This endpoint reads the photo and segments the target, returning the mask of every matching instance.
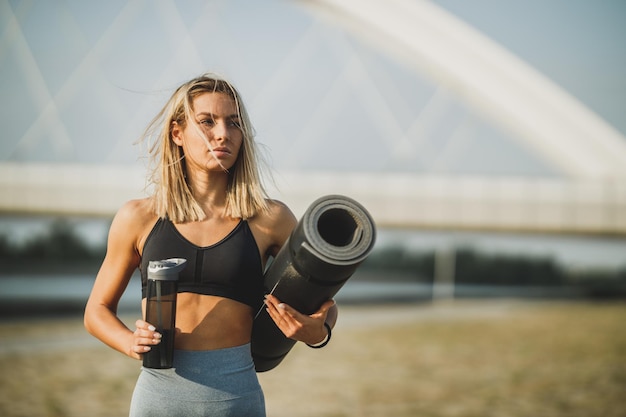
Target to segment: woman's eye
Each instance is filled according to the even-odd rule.
[[[215,124],[214,120],[210,119],[204,119],[200,121],[201,124],[207,126],[213,126]]]
[[[235,127],[240,129],[241,127],[241,125],[239,121],[237,120],[231,120],[229,123],[229,124],[231,127]]]

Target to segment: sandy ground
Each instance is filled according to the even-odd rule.
[[[266,396],[268,415],[272,417],[345,416],[548,416],[587,417],[591,416],[624,417],[626,412],[623,394],[626,390],[626,335],[622,328],[626,318],[626,304],[557,303],[491,300],[410,305],[340,306],[340,318],[331,342],[325,349],[313,350],[298,344],[278,368],[258,375]],[[122,416],[127,414],[128,405],[140,363],[111,350],[84,332],[80,318],[29,320],[0,323],[0,416]]]

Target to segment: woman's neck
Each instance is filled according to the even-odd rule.
[[[215,217],[219,217],[223,216],[226,203],[226,199],[228,183],[228,173],[224,172],[202,172],[201,174],[195,173],[188,173],[188,181],[194,197],[203,209],[208,218]]]

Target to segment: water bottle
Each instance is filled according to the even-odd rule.
[[[178,258],[173,258],[159,261],[150,261],[148,268],[147,293],[145,321],[156,327],[156,331],[162,335],[161,343],[151,346],[151,350],[143,354],[143,367],[163,369],[172,367],[174,350],[175,319],[179,272],[185,267],[186,259]]]

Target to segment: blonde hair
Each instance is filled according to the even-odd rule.
[[[243,139],[238,158],[234,165],[228,172],[228,179],[225,215],[235,218],[251,218],[259,212],[268,210],[267,196],[261,181],[258,152],[254,139],[254,131],[240,95],[231,83],[212,74],[204,74],[181,85],[172,95],[165,105],[148,126],[143,138],[153,142],[149,146],[151,169],[149,182],[153,189],[151,200],[154,212],[160,217],[167,217],[174,222],[179,223],[202,220],[207,216],[194,197],[185,175],[184,150],[172,141],[171,130],[174,121],[184,129],[187,123],[196,123],[193,114],[193,101],[197,96],[209,92],[225,94],[234,101],[239,118]],[[206,146],[212,151],[211,145],[205,137]]]

